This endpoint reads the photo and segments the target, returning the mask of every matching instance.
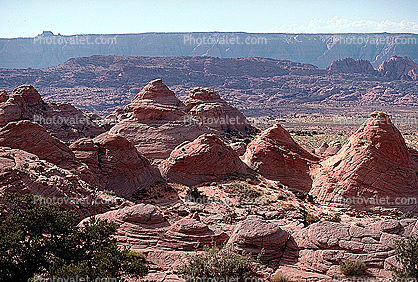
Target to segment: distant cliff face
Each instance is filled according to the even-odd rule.
[[[94,55],[141,56],[169,57],[184,56],[211,56],[223,58],[258,57],[278,59],[313,64],[321,68],[326,68],[333,61],[349,57],[356,59],[369,60],[374,67],[395,55],[402,56],[407,56],[418,63],[418,35],[411,34],[279,34],[229,33],[225,32],[213,33],[151,33],[108,35],[77,35],[69,36],[55,35],[51,32],[45,32],[33,38],[22,38],[0,39],[0,68],[14,69],[19,68],[44,68],[60,64],[71,58],[84,57]]]

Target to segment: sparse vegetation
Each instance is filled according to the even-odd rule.
[[[319,222],[319,218],[315,216],[308,214],[307,214],[305,218],[305,226],[307,226],[314,223]]]
[[[250,254],[244,252],[240,254],[225,248],[221,249],[215,245],[211,247],[204,245],[204,252],[195,256],[189,257],[188,262],[182,265],[177,268],[179,274],[186,278],[187,277],[205,277],[209,278],[214,277],[237,277],[241,280],[250,277],[255,277],[259,268],[258,259],[253,258]]]
[[[341,272],[345,275],[352,276],[359,276],[364,275],[366,270],[366,266],[365,263],[360,260],[353,261],[348,259],[346,260],[340,261],[340,268]]]
[[[329,217],[325,218],[325,221],[333,222],[337,222],[340,223],[341,221],[341,217],[337,214],[332,217]]]
[[[355,225],[359,227],[365,228],[363,227],[365,227],[363,223],[359,222],[358,221]]]
[[[275,273],[270,279],[271,282],[292,282],[292,280],[284,274],[283,273],[279,271],[280,272]]]
[[[415,237],[405,238],[406,239],[395,240],[394,244],[395,256],[396,260],[403,266],[399,269],[394,267],[391,268],[393,275],[394,281],[404,281],[404,279],[418,279],[418,238]]]
[[[260,192],[248,186],[248,184],[241,183],[237,182],[238,183],[233,183],[229,185],[224,185],[225,192],[237,195],[240,200],[244,200],[249,201],[247,200],[252,200],[262,195],[261,194]]]
[[[35,205],[32,195],[19,196],[15,194],[7,194],[1,199],[0,206],[0,281],[26,281],[38,274],[45,278],[54,277],[69,277],[79,276],[88,277],[92,281],[99,277],[114,277],[120,279],[124,276],[139,278],[148,274],[148,268],[145,264],[143,256],[128,249],[120,248],[113,237],[118,227],[115,223],[93,218],[84,223],[83,227],[78,226],[80,218],[76,211],[60,211],[58,205]]]

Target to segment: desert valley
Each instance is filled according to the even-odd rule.
[[[374,68],[369,61],[348,58],[336,60],[323,69],[307,64],[263,58],[155,57],[94,56],[71,59],[57,66],[41,69],[0,69],[0,127],[0,194],[33,194],[40,204],[58,204],[60,210],[76,210],[80,215],[81,225],[92,217],[118,224],[114,237],[118,245],[142,254],[149,269],[143,281],[183,281],[204,282],[186,266],[196,256],[206,257],[208,251],[240,253],[257,267],[239,277],[275,281],[337,281],[353,279],[385,280],[392,276],[394,268],[402,268],[394,242],[418,235],[418,142],[416,116],[418,104],[418,64],[407,57],[392,56]],[[361,264],[357,272],[351,274],[343,265]],[[67,199],[89,199],[83,202]]]

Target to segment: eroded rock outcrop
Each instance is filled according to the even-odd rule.
[[[238,131],[245,135],[245,134],[252,133],[257,131],[248,121],[243,114],[223,100],[222,100],[220,96],[215,90],[208,88],[196,87],[189,91],[189,99],[184,102],[187,112],[200,123],[219,131]]]
[[[351,58],[346,58],[344,59],[340,59],[332,62],[331,65],[326,68],[328,70],[332,72],[343,73],[361,73],[368,74],[377,75],[377,72],[373,67],[370,62],[371,61],[359,59],[355,60]]]
[[[61,208],[75,209],[80,211],[82,215],[89,215],[107,211],[112,204],[116,205],[115,199],[111,199],[112,197],[101,195],[90,189],[87,183],[83,181],[80,177],[68,170],[59,167],[44,160],[40,160],[36,155],[17,149],[13,149],[6,147],[0,147],[0,193],[10,192],[12,193],[25,194],[29,193],[37,196],[35,199],[37,204],[49,204],[54,203],[59,204]]]
[[[81,161],[88,165],[90,169],[96,176],[98,186],[101,190],[105,189],[114,191],[119,196],[130,197],[137,191],[146,188],[158,179],[158,175],[154,173],[148,160],[140,155],[134,146],[128,140],[121,136],[111,134],[106,132],[92,139],[83,138],[73,143],[70,147],[74,152],[76,157]]]
[[[233,233],[227,243],[226,247],[230,247],[240,252],[245,251],[259,256],[263,249],[264,254],[261,256],[261,260],[270,264],[278,264],[282,257],[286,246],[285,246],[290,237],[289,233],[281,229],[278,224],[264,220],[261,216],[249,215],[247,219],[237,224]]]
[[[224,242],[228,240],[228,235],[220,229],[215,226],[209,226],[195,219],[187,218],[175,222],[166,232],[164,238],[159,245],[160,247],[169,248],[173,250],[191,251],[197,249],[202,249],[205,245],[209,246],[214,243],[218,246],[222,246]]]
[[[187,185],[193,185],[198,183],[217,180],[233,173],[247,173],[247,166],[241,161],[238,155],[232,148],[227,145],[215,135],[211,134],[205,134],[190,142],[186,142],[179,146],[171,152],[170,156],[160,164],[161,175],[171,181],[181,183]]]
[[[394,241],[400,239],[400,236],[409,235],[416,231],[416,219],[409,219],[400,221],[388,222],[386,221],[378,222],[376,228],[367,228],[332,222],[323,221],[310,225],[293,235],[299,249],[299,256],[297,262],[291,265],[293,269],[301,270],[300,275],[304,275],[303,271],[313,272],[328,276],[328,278],[335,277],[346,277],[340,272],[339,262],[346,259],[353,260],[360,260],[365,263],[367,271],[366,275],[368,276],[381,278],[390,275],[390,267],[396,264],[393,247]],[[397,232],[393,230],[378,228],[377,226],[393,227],[394,223],[398,227]],[[291,270],[290,273],[298,274]]]
[[[124,109],[114,111],[109,115],[117,117],[118,122],[110,131],[111,134],[119,135],[124,137],[134,144],[140,153],[150,159],[163,159],[167,158],[172,150],[184,141],[191,141],[202,134],[213,132],[208,128],[200,125],[195,121],[191,120],[189,115],[184,110],[184,105],[176,97],[174,93],[163,83],[161,79],[157,79],[148,83]]]
[[[26,120],[39,123],[52,135],[64,141],[74,140],[84,136],[93,137],[105,131],[104,127],[100,126],[94,122],[86,115],[68,103],[45,103],[36,89],[30,85],[23,85],[18,87],[9,95],[3,90],[0,100],[0,126],[4,126],[9,122],[13,121]]]
[[[392,123],[388,115],[381,112],[373,112],[370,118],[363,123],[357,131],[348,141],[337,154],[321,162],[317,171],[313,172],[315,177],[310,194],[320,203],[355,207],[361,209],[372,208],[376,206],[397,207],[404,209],[412,209],[416,208],[414,204],[401,202],[401,198],[418,197],[418,166],[413,160],[401,134]]]
[[[248,146],[243,158],[244,162],[251,168],[257,171],[265,177],[272,180],[277,180],[292,188],[307,191],[311,188],[312,181],[309,172],[309,165],[313,162],[317,162],[319,158],[306,151],[293,140],[289,133],[278,124],[277,124],[259,134]]]
[[[342,147],[341,143],[338,141],[334,141],[329,144],[325,143],[327,142],[322,143],[322,144],[319,148],[315,149],[315,154],[322,157],[328,157],[336,154]]]
[[[406,57],[392,56],[389,60],[381,63],[377,69],[382,76],[392,79],[398,79],[417,80],[418,76],[418,64],[411,60],[410,58]]]

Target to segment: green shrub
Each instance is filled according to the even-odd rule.
[[[238,277],[241,281],[246,278],[255,276],[260,267],[258,263],[258,259],[254,259],[250,254],[244,252],[239,254],[229,249],[221,249],[215,246],[210,247],[208,246],[204,246],[204,252],[195,256],[189,256],[188,262],[181,265],[177,268],[179,274],[183,276],[187,281],[187,277],[215,278],[216,277]]]
[[[292,282],[286,275],[279,271],[280,272],[275,273],[270,279],[271,282]]]
[[[201,199],[203,200],[207,197],[201,193],[197,188],[198,187],[190,187],[186,192],[186,197],[185,195],[186,200]]]
[[[360,260],[353,261],[348,259],[347,260],[341,261],[340,262],[340,269],[343,274],[350,276],[360,276],[364,274],[366,270],[366,265]]]
[[[405,219],[415,218],[415,215],[410,211],[407,212],[403,214],[403,215],[399,217],[400,220]]]
[[[36,205],[33,195],[18,196],[17,194],[7,194],[0,200],[0,281],[27,281],[41,272],[43,278],[56,277],[72,277],[77,276],[89,277],[90,282],[99,277],[113,277],[117,278],[145,276],[148,272],[143,256],[118,246],[114,236],[118,227],[115,223],[93,218],[85,222],[83,226],[78,226],[80,218],[76,211],[61,211],[57,205]]]
[[[335,215],[332,217],[325,218],[325,221],[333,222],[337,222],[340,223],[341,221],[341,217],[339,215]]]
[[[308,214],[307,214],[305,218],[305,223],[306,223],[305,225],[307,226],[311,224],[315,223],[319,221],[319,218],[315,216]]]
[[[394,244],[395,256],[396,260],[402,265],[402,268],[400,269],[393,267],[392,268],[393,277],[396,281],[400,281],[406,278],[418,279],[418,238],[414,237],[403,239],[395,240]]]
[[[238,183],[232,183],[232,184],[225,186],[225,192],[237,195],[240,200],[252,200],[262,195],[260,192],[254,189],[253,189],[246,184]]]

